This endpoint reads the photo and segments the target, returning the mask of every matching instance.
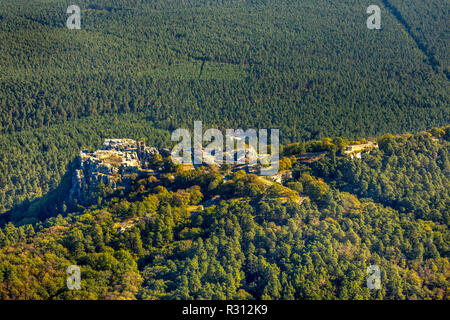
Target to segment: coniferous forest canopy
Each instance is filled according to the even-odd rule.
[[[75,2],[63,0],[0,0],[0,299],[449,299],[450,193],[449,29],[447,25],[450,2],[438,0],[381,0],[382,30],[368,30],[366,8],[375,2],[367,0],[221,0],[76,0],[82,14],[81,30],[68,30],[66,8]],[[189,171],[165,158],[152,165],[164,171],[157,177],[133,177],[130,188],[117,190],[102,184],[88,202],[68,198],[77,157],[82,149],[97,150],[105,138],[132,138],[160,148],[173,146],[169,136],[175,128],[190,128],[199,119],[209,128],[279,128],[282,145],[280,171],[290,175],[281,183],[242,171],[202,166]],[[380,147],[354,160],[344,153],[348,145],[365,143],[369,139]],[[81,290],[66,288],[67,266],[76,264],[82,268]],[[366,267],[377,264],[381,270],[381,290],[368,290]],[[302,163],[300,157],[323,152],[322,158]]]

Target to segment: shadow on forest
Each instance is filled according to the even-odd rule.
[[[69,209],[75,207],[75,203],[69,199],[69,194],[72,183],[72,175],[77,166],[75,157],[67,166],[66,172],[57,187],[41,197],[31,201],[27,199],[15,207],[1,215],[0,216],[0,227],[2,227],[9,222],[11,222],[15,225],[33,224],[51,217],[57,216],[59,214],[66,215]]]

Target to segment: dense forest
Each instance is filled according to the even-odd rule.
[[[402,0],[385,0],[386,5],[391,9],[393,14],[399,19],[411,36],[416,42],[419,48],[427,55],[429,63],[440,72],[444,72],[449,80],[450,78],[450,56],[448,48],[448,43],[450,39],[450,32],[448,28],[443,27],[450,10],[450,5],[448,2],[415,0],[410,1]]]
[[[200,119],[214,127],[279,127],[285,140],[291,142],[335,136],[356,137],[420,130],[449,123],[448,80],[443,72],[435,72],[427,57],[394,14],[383,6],[383,29],[372,33],[366,27],[368,0],[337,1],[322,0],[202,1],[78,1],[82,14],[82,30],[68,30],[65,26],[69,1],[34,1],[18,0],[13,3],[0,1],[0,131],[6,133],[70,121],[90,115],[142,111],[161,128],[166,129],[191,124],[194,119]],[[420,16],[406,13],[404,18],[418,23],[423,20],[442,25],[420,7]],[[432,1],[434,6],[428,10],[448,12],[448,2]],[[448,57],[436,54],[443,67],[448,63]],[[436,48],[439,52],[447,52],[446,47],[439,42]],[[432,25],[423,34],[433,33],[439,38]],[[430,1],[414,1],[426,6]]]
[[[292,177],[282,184],[242,171],[232,172],[225,166],[219,169],[203,166],[190,171],[174,165],[158,178],[135,179],[129,192],[125,194],[99,187],[96,204],[60,212],[57,216],[31,224],[15,225],[10,222],[0,230],[0,298],[9,299],[448,299],[450,270],[449,255],[450,126],[414,135],[384,136],[378,139],[379,148],[359,159],[351,159],[341,153],[349,142],[341,138],[289,145],[283,149],[282,170],[292,172]],[[67,265],[79,265],[82,273],[81,290],[68,290],[65,284]],[[381,290],[369,290],[366,285],[368,265],[379,265],[381,272]],[[297,163],[292,155],[318,150],[329,150],[328,156],[309,164]],[[375,185],[387,191],[381,194]]]

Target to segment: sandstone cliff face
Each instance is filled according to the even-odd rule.
[[[93,195],[99,190],[99,186],[102,185],[109,187],[114,191],[117,187],[117,180],[121,178],[112,174],[115,173],[113,169],[96,162],[88,161],[84,161],[80,159],[80,169],[75,170],[72,180],[72,187],[69,195],[73,198],[79,199],[84,201],[92,198]]]
[[[72,178],[72,186],[70,192],[70,197],[77,200],[86,201],[93,199],[93,195],[97,194],[101,186],[113,190],[120,186],[128,188],[131,181],[131,175],[144,172],[155,155],[159,154],[157,149],[152,147],[146,147],[144,142],[135,143],[136,141],[129,139],[106,139],[101,149],[91,153],[85,151],[81,151],[78,157],[78,167],[75,171]]]

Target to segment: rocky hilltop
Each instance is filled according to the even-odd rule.
[[[111,192],[120,186],[125,189],[129,188],[133,177],[142,176],[147,177],[160,174],[164,169],[164,159],[171,155],[170,150],[166,149],[159,150],[154,147],[146,146],[144,141],[137,141],[130,139],[106,139],[103,143],[102,148],[93,152],[82,150],[78,157],[78,165],[73,175],[70,193],[70,198],[85,201],[90,201],[94,199],[93,195],[99,191],[99,187],[109,188]],[[257,152],[251,146],[247,146],[244,153],[239,153],[235,150],[227,151],[223,150],[224,158],[230,158],[235,160],[235,164],[230,166],[231,172],[243,170],[249,173],[254,173],[258,174],[262,165],[245,162],[252,157],[257,157]],[[376,142],[370,141],[366,143],[352,144],[347,146],[343,154],[353,159],[361,159],[362,155],[370,152],[378,146]],[[328,151],[303,153],[294,155],[296,161],[300,163],[311,163],[319,160],[327,155]],[[276,174],[267,176],[268,179],[281,183],[291,177],[291,171],[282,170]],[[209,154],[203,150],[202,155],[205,165],[217,167],[223,165],[213,155]],[[182,165],[184,169],[191,170],[198,166],[191,163]],[[191,149],[191,155],[195,152]],[[236,140],[241,138],[236,136]]]
[[[88,199],[93,192],[97,190],[100,184],[115,190],[119,185],[126,188],[129,184],[131,178],[134,174],[139,175],[151,175],[156,174],[154,170],[149,168],[157,161],[161,159],[159,151],[155,148],[146,146],[144,141],[137,142],[131,139],[106,139],[103,144],[101,149],[91,152],[83,149],[78,157],[78,169],[75,170],[72,180],[72,187],[70,193],[71,197],[83,200]]]

